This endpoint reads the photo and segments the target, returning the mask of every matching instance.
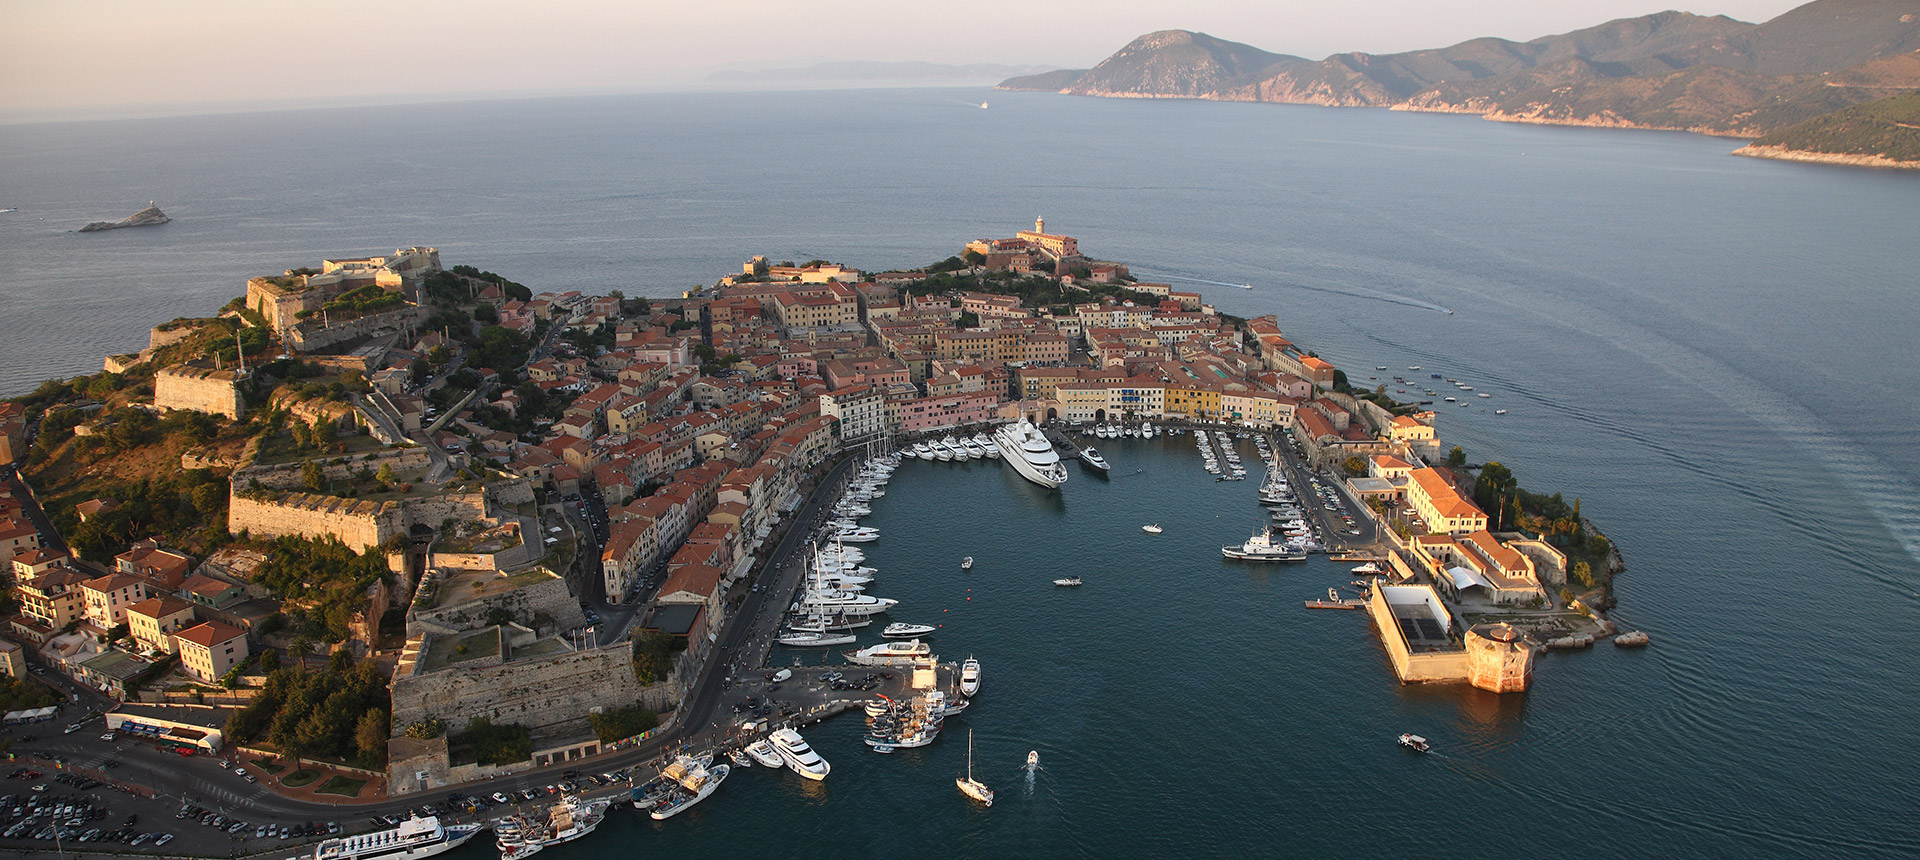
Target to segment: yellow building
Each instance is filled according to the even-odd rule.
[[[1214,420],[1222,415],[1222,398],[1219,388],[1197,382],[1168,382],[1165,388],[1165,410],[1167,414],[1189,417],[1198,420]]]
[[[152,651],[173,653],[177,651],[174,634],[195,624],[195,609],[191,603],[168,594],[143,600],[126,608],[126,616],[130,635],[136,642]]]
[[[1546,603],[1546,596],[1532,559],[1500,541],[1488,532],[1481,530],[1462,535],[1427,535],[1413,537],[1410,543],[1414,554],[1440,589],[1456,600],[1474,598],[1502,605],[1540,605]]]
[[[1486,530],[1488,521],[1487,515],[1471,501],[1461,496],[1431,467],[1410,470],[1406,488],[1408,501],[1427,526],[1429,533],[1464,534]]]

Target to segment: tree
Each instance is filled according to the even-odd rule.
[[[1592,588],[1595,584],[1590,564],[1583,559],[1575,563],[1572,570],[1572,575],[1583,587]]]
[[[384,709],[376,708],[363,714],[356,725],[355,740],[362,762],[384,758],[387,742],[390,732],[389,715]]]
[[[390,463],[383,463],[375,475],[375,480],[384,486],[391,488],[394,483],[395,477]]]
[[[430,365],[435,369],[443,368],[452,360],[452,352],[444,345],[437,345],[430,349],[426,357]]]
[[[986,256],[977,250],[969,249],[964,253],[964,259],[969,265],[976,266],[980,266],[985,264],[987,260]]]
[[[1446,466],[1453,468],[1458,468],[1466,464],[1466,456],[1462,447],[1456,445],[1449,452],[1446,459]]]
[[[327,451],[332,449],[337,437],[337,426],[325,415],[315,419],[311,433],[313,444],[318,450]]]
[[[1357,477],[1366,473],[1366,461],[1362,458],[1358,456],[1350,456],[1342,464],[1344,469],[1350,476]]]
[[[320,492],[325,484],[325,477],[323,471],[317,462],[309,460],[303,464],[302,471],[303,482],[308,489],[315,492]]]

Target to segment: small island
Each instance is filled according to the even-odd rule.
[[[148,207],[126,218],[116,222],[92,222],[81,228],[77,232],[95,232],[122,228],[152,226],[168,223],[171,219],[151,200]]]

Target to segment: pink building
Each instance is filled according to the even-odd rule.
[[[901,404],[899,414],[900,430],[909,434],[941,430],[972,424],[986,423],[995,417],[999,398],[991,391],[977,391],[919,398]]]

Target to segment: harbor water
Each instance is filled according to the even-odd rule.
[[[940,656],[985,663],[984,693],[955,726],[976,730],[977,772],[1001,797],[983,810],[957,794],[965,737],[883,757],[862,748],[858,718],[838,717],[807,732],[835,769],[824,785],[752,768],[697,808],[660,825],[621,809],[590,839],[549,850],[555,859],[652,854],[858,858],[933,852],[963,856],[1388,856],[1909,857],[1920,853],[1912,828],[1920,702],[1905,634],[1920,611],[1920,404],[1900,395],[1918,371],[1913,237],[1920,234],[1920,175],[1728,158],[1736,142],[1693,135],[1525,126],[1382,111],[992,93],[990,111],[949,90],[606,96],[0,127],[1,392],[21,393],[44,377],[97,371],[102,354],[140,349],[153,322],[217,309],[253,275],[417,243],[540,289],[667,295],[720,278],[753,254],[881,268],[925,264],[1043,217],[1087,250],[1246,316],[1274,313],[1289,338],[1333,361],[1366,388],[1441,372],[1493,396],[1438,406],[1440,435],[1475,461],[1501,460],[1526,488],[1573,497],[1626,554],[1616,618],[1653,636],[1652,648],[1544,655],[1524,697],[1396,684],[1362,614],[1301,608],[1350,576],[1327,560],[1259,571],[1218,559],[1257,523],[1257,481],[1213,483],[1186,438],[1103,442],[1113,478],[1075,474],[1059,494],[1041,492],[997,464],[906,463],[874,508],[876,594],[903,600],[894,619],[940,623]],[[82,235],[68,230],[132,213],[152,198],[175,220],[165,226]],[[1392,743],[1401,731],[1429,737],[1436,754],[1417,757]],[[1031,748],[1043,764],[1029,793],[1020,765]],[[1085,577],[1078,590],[1049,584],[1064,571]]]

